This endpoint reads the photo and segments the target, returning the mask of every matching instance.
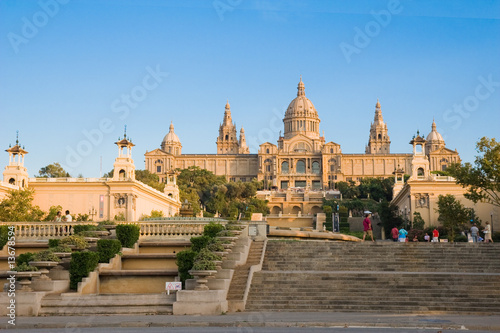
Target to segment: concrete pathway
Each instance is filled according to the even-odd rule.
[[[241,312],[215,316],[200,316],[154,315],[146,316],[142,315],[104,316],[64,316],[42,317],[17,317],[15,327],[7,323],[8,318],[4,317],[0,319],[0,330],[5,329],[77,328],[98,327],[200,327],[352,327],[384,327],[414,329],[416,328],[461,329],[491,331],[500,331],[500,315],[459,315],[439,314],[419,315],[345,312]]]

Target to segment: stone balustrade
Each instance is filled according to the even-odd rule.
[[[158,239],[181,238],[189,238],[202,235],[204,226],[212,221],[178,221],[167,220],[163,221],[146,221],[124,222],[117,222],[117,224],[136,224],[140,226],[140,239]],[[0,225],[11,225],[15,227],[15,231],[16,239],[30,241],[63,238],[74,234],[72,226],[86,224],[97,225],[97,222],[0,222]],[[225,220],[219,220],[216,222],[225,224]]]

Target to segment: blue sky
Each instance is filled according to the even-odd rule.
[[[240,0],[181,1],[151,0],[105,1],[51,0],[29,1],[1,0],[0,6],[0,143],[6,150],[13,143],[18,129],[21,143],[29,152],[25,162],[31,177],[48,164],[59,161],[73,176],[99,177],[101,156],[103,173],[109,171],[117,154],[115,142],[123,133],[124,126],[135,144],[133,155],[137,169],[144,169],[144,152],[158,148],[172,120],[183,145],[183,153],[215,153],[219,125],[222,120],[226,98],[230,101],[233,119],[239,128],[244,126],[251,153],[257,153],[258,144],[268,141],[276,143],[286,108],[295,95],[300,74],[303,78],[307,95],[317,108],[326,139],[340,144],[344,153],[364,153],[376,102],[379,98],[392,143],[391,152],[411,153],[410,140],[417,130],[428,135],[434,117],[449,149],[457,149],[464,161],[474,161],[476,141],[483,136],[499,138],[500,108],[500,1],[432,0],[337,1],[317,0],[304,1]],[[5,152],[0,161],[2,170],[9,160]]]

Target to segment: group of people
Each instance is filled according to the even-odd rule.
[[[399,229],[399,231],[397,227],[394,227],[391,231],[391,235],[394,242],[407,242],[410,240],[407,238],[408,232],[408,231],[403,228]],[[439,231],[435,228],[432,233],[432,241],[429,234],[425,233],[424,237],[424,241],[427,242],[439,242]],[[418,236],[414,234],[413,242],[418,242]]]
[[[72,217],[69,210],[66,210],[65,213],[67,215],[62,216],[62,215],[61,211],[57,211],[56,215],[54,219],[54,222],[72,222]]]
[[[484,240],[479,234],[479,228],[477,228],[476,223],[473,223],[473,225],[470,230],[470,235],[474,243],[483,241],[483,239],[485,243],[492,242],[493,242],[491,232],[491,227],[489,222],[486,222],[486,225],[482,232],[484,233]]]
[[[363,221],[363,236],[362,241],[365,241],[366,235],[370,236],[372,241],[374,242],[373,231],[371,220],[370,221],[371,212],[367,211],[365,213],[365,218]],[[407,242],[409,241],[407,237],[408,231],[403,228],[399,229],[395,226],[391,231],[391,235],[394,242]],[[479,235],[479,230],[474,222],[470,230],[470,234],[473,242],[475,243],[483,240]],[[491,227],[489,222],[486,222],[486,225],[482,232],[484,233],[484,243],[493,242],[491,234]],[[432,232],[432,241],[429,234],[425,232],[424,241],[427,242],[439,242],[439,232],[436,227]],[[419,241],[417,235],[415,235],[412,241],[417,242]]]

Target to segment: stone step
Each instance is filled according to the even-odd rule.
[[[97,315],[108,314],[172,314],[173,310],[173,302],[175,302],[175,295],[157,294],[140,294],[128,295],[119,294],[115,295],[62,295],[49,295],[43,298],[41,304],[40,315],[89,315],[93,314]]]

